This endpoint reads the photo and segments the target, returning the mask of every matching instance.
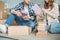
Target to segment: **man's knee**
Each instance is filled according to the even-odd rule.
[[[11,14],[8,16],[15,17],[15,14]]]
[[[37,27],[35,26],[37,25],[33,22],[31,22],[29,26],[33,28]]]
[[[15,14],[10,14],[8,18],[9,19],[15,19]]]

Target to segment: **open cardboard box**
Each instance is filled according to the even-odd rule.
[[[29,35],[31,33],[32,29],[31,27],[23,26],[12,26],[8,27],[8,36],[18,36],[25,35]]]
[[[48,35],[47,31],[43,31],[45,32],[38,32],[37,31],[36,36],[41,37],[43,37]]]
[[[45,30],[46,24],[45,22],[40,22],[39,24],[38,22],[37,30]]]
[[[0,19],[4,18],[3,17],[4,7],[4,2],[0,1]]]

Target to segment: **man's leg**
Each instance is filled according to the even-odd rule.
[[[28,26],[33,28],[33,30],[36,26],[36,23],[32,21],[31,21],[27,22],[27,24]]]
[[[21,17],[16,16],[15,20],[18,26],[19,25],[24,25],[25,24],[25,20]]]
[[[12,13],[8,18],[4,25],[0,24],[0,31],[4,33],[8,32],[7,31],[7,27],[11,25],[13,22],[15,18],[15,17]]]
[[[21,17],[19,21],[16,20],[19,26],[20,25],[25,26],[32,27],[33,29],[36,28],[36,23],[32,21],[25,20],[22,18]]]
[[[15,19],[15,14],[11,14],[8,18],[5,23],[7,27],[8,24],[8,26],[12,25],[12,24]]]
[[[35,24],[37,23],[29,20],[25,20],[21,17],[19,17],[15,16],[18,18],[15,19],[17,24],[20,25],[25,26],[32,27],[32,29],[35,29],[37,25]]]
[[[29,27],[31,27],[33,32],[37,32],[37,26],[36,22],[30,21],[25,23],[28,23],[26,25]]]

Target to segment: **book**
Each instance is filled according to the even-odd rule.
[[[42,13],[42,9],[36,4],[31,8],[33,9],[35,13]]]
[[[27,16],[29,14],[25,11],[21,11],[21,12],[23,16]]]

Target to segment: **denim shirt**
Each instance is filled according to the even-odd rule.
[[[33,17],[32,21],[35,21],[36,20],[36,16],[34,11],[32,10],[32,6],[34,6],[34,4],[33,3],[29,3],[28,9],[29,15]],[[20,3],[13,8],[11,10],[11,14],[12,12],[12,11],[17,10],[24,10],[24,2]]]

